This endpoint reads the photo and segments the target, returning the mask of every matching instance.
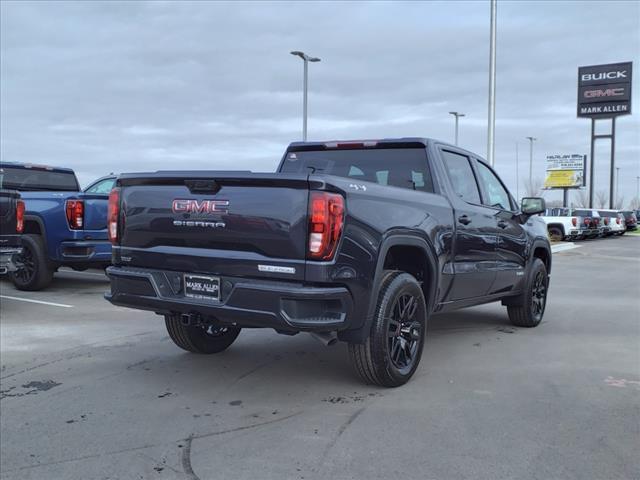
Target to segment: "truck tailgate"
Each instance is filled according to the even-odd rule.
[[[307,227],[308,180],[305,176],[294,175],[238,173],[228,172],[159,172],[145,177],[143,173],[120,176],[124,229],[119,248],[121,262],[133,266],[161,268],[180,271],[303,280]]]
[[[84,201],[84,225],[83,229],[87,231],[103,230],[105,231],[104,236],[106,239],[107,217],[107,211],[108,195],[89,194],[83,193],[77,196]]]

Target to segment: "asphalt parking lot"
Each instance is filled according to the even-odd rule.
[[[230,349],[217,356],[199,356],[182,352],[168,340],[162,319],[154,314],[115,308],[101,298],[109,283],[100,272],[59,272],[50,289],[42,292],[17,292],[7,280],[0,281],[1,425],[1,477],[8,479],[386,479],[390,478],[475,479],[640,479],[640,265],[640,238],[624,237],[582,243],[580,248],[555,254],[549,303],[543,324],[532,330],[510,327],[504,307],[494,304],[431,318],[422,365],[409,385],[392,390],[363,386],[351,370],[344,344],[326,348],[307,335],[284,337],[267,330],[244,331]]]

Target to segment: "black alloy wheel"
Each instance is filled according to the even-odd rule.
[[[418,309],[418,299],[412,294],[406,293],[396,298],[392,310],[392,315],[389,319],[388,328],[389,339],[388,340],[388,346],[389,358],[393,365],[403,374],[408,373],[412,368],[417,358],[417,354],[422,334],[422,324],[416,320],[416,313]]]
[[[546,304],[546,295],[547,291],[546,280],[546,275],[541,271],[537,271],[532,287],[531,302],[532,314],[535,319],[539,322],[542,318]]]
[[[16,261],[18,268],[12,275],[19,284],[27,284],[33,281],[36,274],[36,267],[34,254],[28,246],[24,246],[21,254],[17,256]]]
[[[50,284],[52,280],[55,267],[49,262],[42,237],[38,235],[26,234],[21,237],[22,249],[22,253],[17,257],[16,261],[18,269],[11,273],[10,277],[14,285],[17,289],[31,291],[40,290]]]

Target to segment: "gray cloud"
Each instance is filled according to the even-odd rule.
[[[446,112],[459,109],[468,115],[461,120],[461,145],[485,155],[488,69],[488,4],[484,2],[335,3],[113,2],[1,2],[0,150],[4,160],[43,162],[74,167],[84,183],[107,172],[184,168],[273,170],[286,144],[300,137],[302,62],[287,53],[298,48],[323,58],[321,63],[310,65],[310,139],[427,136],[451,140],[454,122]],[[535,176],[543,176],[545,154],[589,152],[589,121],[575,118],[577,66],[640,59],[640,5],[636,2],[499,2],[498,28],[496,167],[515,191],[515,143],[520,142],[521,173],[529,166],[525,135],[536,135]],[[617,162],[621,169],[620,187],[627,199],[635,194],[636,176],[640,175],[640,125],[637,114],[618,119]],[[599,156],[596,163],[598,189],[608,188],[607,158]],[[636,71],[634,102],[638,110],[638,75]],[[599,147],[598,154],[606,155],[606,148]]]

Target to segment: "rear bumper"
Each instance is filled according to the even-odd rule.
[[[106,269],[111,282],[111,292],[104,297],[115,305],[151,311],[161,314],[195,314],[203,318],[226,324],[232,324],[242,327],[263,327],[292,332],[303,331],[330,331],[347,329],[352,316],[353,302],[350,292],[343,286],[320,287],[310,286],[298,283],[220,276],[220,301],[185,297],[183,290],[183,272],[169,271],[112,266]]]
[[[15,257],[23,252],[21,247],[0,247],[0,273],[4,273],[16,271],[17,267]]]
[[[58,258],[65,263],[111,263],[112,249],[112,245],[109,241],[95,240],[89,241],[65,241],[60,244],[59,249],[59,254]]]

